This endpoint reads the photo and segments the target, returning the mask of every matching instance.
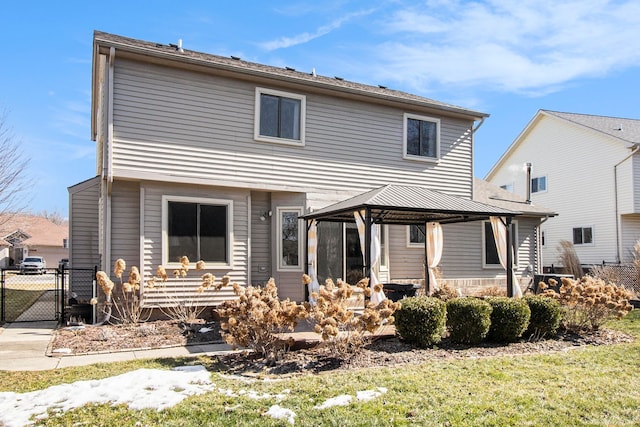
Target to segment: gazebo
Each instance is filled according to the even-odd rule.
[[[376,241],[377,237],[377,226],[388,224],[425,226],[425,291],[428,296],[433,290],[435,276],[430,269],[437,265],[442,252],[442,224],[487,220],[491,221],[501,262],[506,270],[507,294],[511,297],[520,296],[519,286],[514,287],[513,254],[511,248],[511,225],[513,218],[522,213],[459,197],[449,195],[423,187],[395,185],[386,185],[302,216],[306,222],[307,260],[306,271],[317,284],[317,262],[315,253],[317,245],[316,222],[357,222],[364,262],[365,276],[370,278],[371,283],[378,283],[373,269],[379,252],[379,245]]]

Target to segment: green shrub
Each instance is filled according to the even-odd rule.
[[[498,342],[512,342],[520,338],[528,326],[531,315],[531,311],[526,301],[520,299],[505,297],[491,297],[486,299],[493,309],[491,315],[491,324],[488,336],[488,339]]]
[[[490,304],[480,299],[471,297],[449,299],[446,304],[447,312],[447,327],[449,331],[451,340],[456,343],[473,344],[478,344],[486,337],[490,327],[490,319],[492,308]]]
[[[536,339],[541,339],[545,337],[554,337],[558,331],[562,317],[562,312],[560,303],[551,297],[540,295],[526,295],[523,299],[529,307],[531,312],[531,316],[529,321],[529,325],[524,335]]]
[[[416,297],[412,297],[401,299],[402,307],[394,313],[396,333],[404,340],[423,348],[440,342],[445,329],[446,313],[446,304],[439,299],[431,297],[421,296]]]

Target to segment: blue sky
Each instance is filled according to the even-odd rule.
[[[607,1],[597,0],[448,1],[444,0],[296,1],[119,1],[13,1],[2,2],[0,18],[0,108],[8,109],[7,123],[32,161],[26,173],[33,184],[29,207],[33,212],[50,211],[68,215],[68,187],[95,175],[95,144],[90,139],[90,86],[93,29],[160,43],[177,43],[181,38],[186,49],[216,54],[239,56],[246,60],[277,66],[286,66],[373,85],[378,84],[491,114],[475,135],[475,175],[482,178],[539,109],[640,119],[640,3],[636,0]],[[567,167],[579,167],[567,159]]]

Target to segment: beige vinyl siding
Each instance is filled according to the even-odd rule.
[[[70,196],[70,213],[69,236],[70,240],[69,256],[72,268],[94,268],[100,264],[99,239],[98,233],[99,225],[98,205],[100,192],[100,179],[96,177],[92,179],[79,184],[69,189]],[[79,298],[87,300],[93,297],[93,273],[77,272],[71,271],[70,276],[70,291],[75,292]]]
[[[114,140],[113,169],[116,176],[172,181],[187,181],[267,190],[328,191],[343,189],[347,191],[361,191],[389,183],[426,185],[434,189],[465,197],[471,197],[472,162],[471,157],[471,121],[441,117],[441,161],[435,164],[402,159],[402,135],[404,110],[331,97],[324,95],[294,91],[307,97],[306,142],[304,147],[258,142],[253,139],[255,84],[215,76],[117,59],[114,89]],[[293,91],[289,88],[260,85],[265,88]]]
[[[120,258],[126,261],[127,267],[127,276],[130,266],[140,266],[140,233],[139,206],[140,200],[138,183],[129,182],[115,181],[112,187],[112,192],[111,201],[112,205],[111,214],[111,256],[109,265],[102,268],[112,271],[116,260]],[[126,280],[128,276],[123,279]]]
[[[177,279],[173,277],[171,264],[165,266],[170,277],[166,284],[150,289],[144,288],[144,304],[148,306],[155,305],[170,305],[178,300],[188,303],[207,305],[218,305],[221,301],[235,297],[230,286],[218,291],[209,290],[202,293],[195,292],[201,283],[201,276],[207,272],[214,274],[218,281],[225,275],[230,276],[231,282],[237,282],[242,285],[246,285],[246,279],[249,272],[248,257],[248,208],[250,195],[248,191],[224,188],[154,183],[145,182],[141,184],[143,198],[144,226],[143,231],[143,251],[144,257],[143,270],[145,279],[155,275],[157,266],[162,264],[162,196],[178,196],[213,199],[227,199],[233,201],[232,268],[208,266],[206,271],[195,271],[196,260],[191,260],[191,267],[187,277]]]
[[[505,270],[501,268],[483,268],[482,259],[482,233],[483,221],[443,225],[443,253],[439,268],[443,279],[488,279],[505,277]],[[407,247],[406,226],[389,226],[391,274],[392,280],[413,279],[424,279],[424,247]],[[514,267],[518,276],[527,275],[527,268],[530,263],[535,269],[536,237],[536,229],[537,219],[524,217],[516,220],[518,233],[517,247],[518,251],[518,264]]]
[[[560,265],[558,249],[560,240],[573,241],[573,227],[593,227],[594,245],[576,245],[576,252],[582,263],[616,262],[616,230],[614,165],[624,159],[629,153],[622,143],[593,131],[556,118],[543,115],[541,119],[530,129],[525,139],[516,147],[502,166],[492,177],[490,181],[498,186],[513,181],[515,194],[526,195],[526,180],[523,165],[527,162],[532,162],[532,177],[547,176],[547,192],[532,194],[531,198],[534,203],[556,211],[559,215],[546,221],[544,225],[546,245],[543,249],[544,265]]]
[[[270,217],[266,216],[264,221],[260,220],[260,216],[265,212],[272,211],[270,197],[270,193],[251,191],[251,280],[252,284],[264,284],[272,276],[271,257],[271,226],[272,222]]]

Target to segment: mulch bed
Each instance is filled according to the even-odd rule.
[[[564,333],[555,338],[535,341],[524,340],[508,344],[485,342],[476,346],[466,346],[452,343],[446,339],[433,348],[423,349],[416,348],[395,337],[374,340],[359,351],[344,357],[337,357],[322,346],[287,352],[277,360],[267,362],[254,353],[245,351],[211,357],[209,369],[240,374],[265,374],[282,375],[298,373],[315,373],[339,369],[353,369],[378,366],[393,367],[436,360],[530,355],[560,352],[589,345],[605,345],[632,342],[635,338],[621,332],[606,329],[602,329],[591,333],[582,335]],[[173,321],[156,321],[133,325],[109,325],[60,328],[55,332],[51,347],[52,355],[61,354],[55,350],[65,349],[66,354],[81,354],[107,352],[123,350],[157,348],[216,342],[222,342],[218,322],[202,322],[186,325]]]

